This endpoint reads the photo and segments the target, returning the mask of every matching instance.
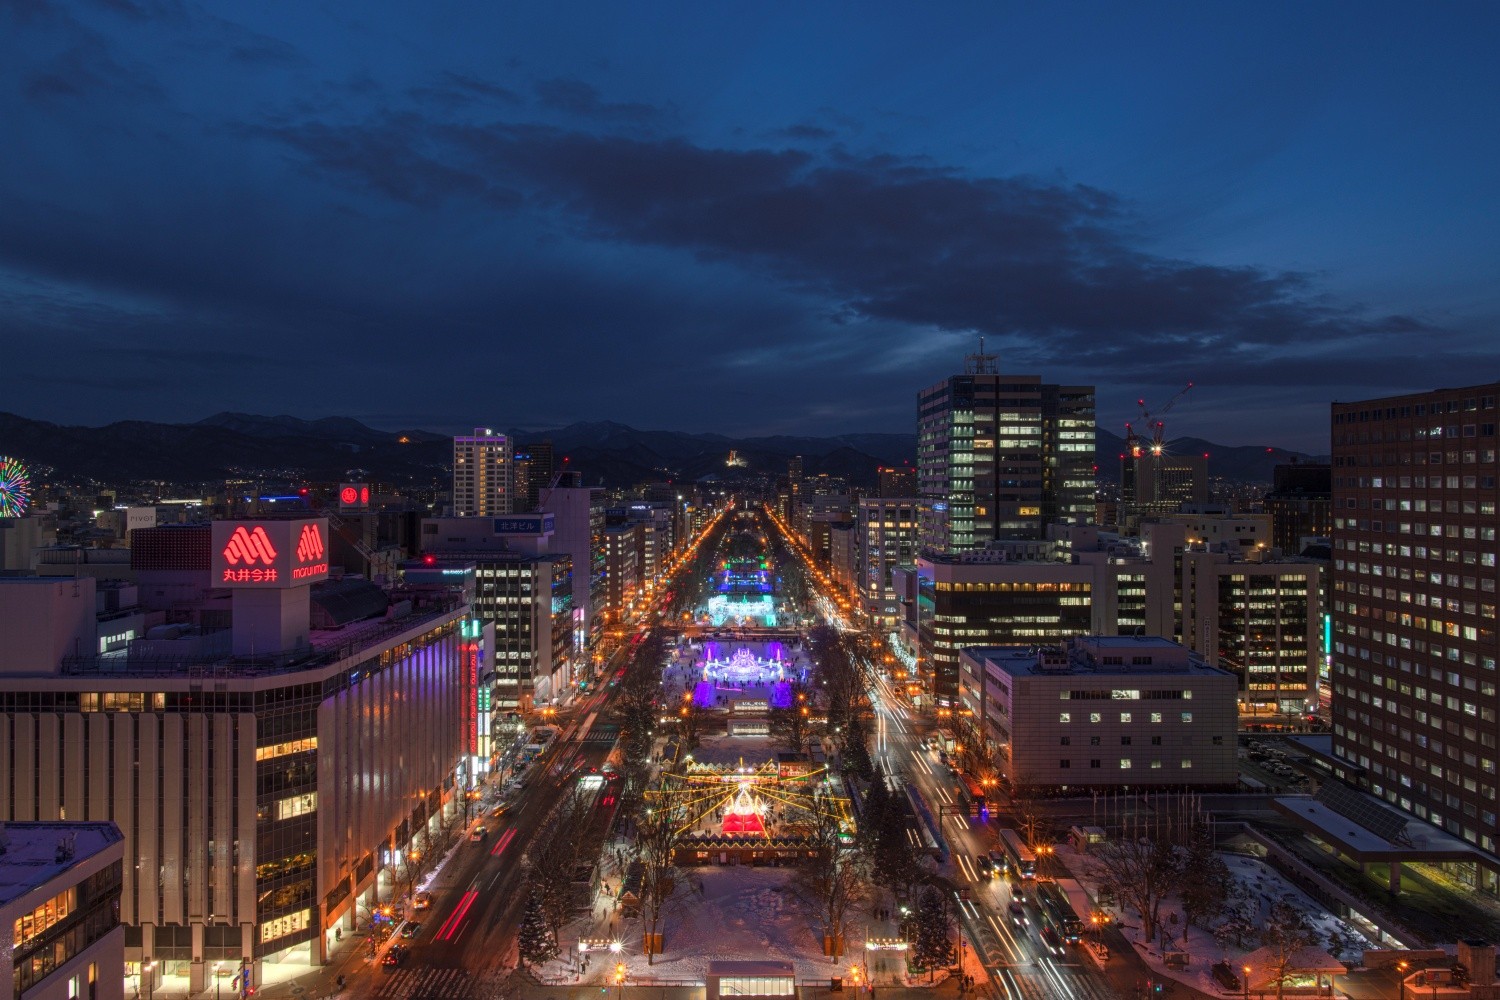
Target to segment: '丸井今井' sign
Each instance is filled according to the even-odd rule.
[[[328,572],[329,539],[327,519],[313,519],[262,521],[218,521],[213,523],[212,570],[214,585],[224,587],[284,588],[309,584],[327,578]]]

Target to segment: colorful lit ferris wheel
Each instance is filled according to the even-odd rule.
[[[31,503],[31,486],[29,469],[20,460],[7,456],[0,456],[0,517],[21,517],[25,515]]]

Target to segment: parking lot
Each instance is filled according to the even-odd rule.
[[[1239,739],[1238,762],[1242,776],[1253,778],[1271,790],[1296,792],[1308,790],[1312,773],[1305,754],[1285,746],[1277,736],[1241,735]]]

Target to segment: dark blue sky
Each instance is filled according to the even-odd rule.
[[[1174,410],[1168,433],[1325,450],[1328,401],[1497,378],[1500,233],[1497,7],[1490,4],[802,4],[226,3],[0,0],[0,332],[6,344],[3,410],[56,421],[193,420],[218,410],[354,416],[380,427],[552,426],[585,419],[728,433],[912,430],[915,390],[958,369],[982,332],[1006,369],[1099,385],[1100,424],[1118,432],[1138,395],[1161,401],[1190,379],[1199,387]]]

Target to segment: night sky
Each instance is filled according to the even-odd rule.
[[[735,434],[913,430],[916,390],[955,371],[983,333],[1007,370],[1099,385],[1100,425],[1119,432],[1138,395],[1162,401],[1189,380],[1198,386],[1173,412],[1167,434],[1326,451],[1328,401],[1497,379],[1500,244],[1499,8],[1492,4],[1094,4],[226,3],[0,0],[0,311],[6,411],[53,421],[194,420],[220,410],[359,418],[377,427],[555,426],[583,419]]]

